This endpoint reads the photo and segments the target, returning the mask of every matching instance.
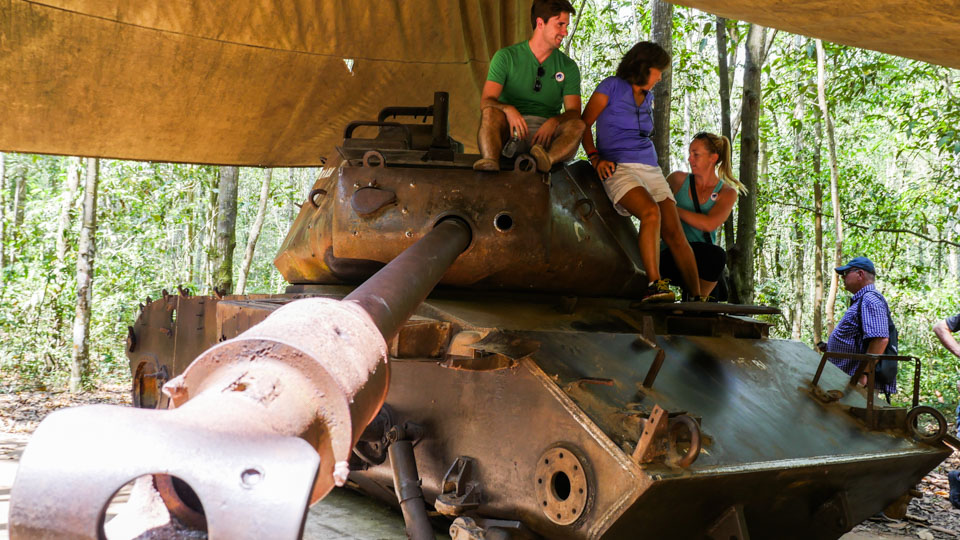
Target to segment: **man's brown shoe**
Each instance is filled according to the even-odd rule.
[[[474,171],[493,172],[499,172],[500,170],[499,162],[497,160],[488,158],[481,158],[474,162],[473,167]]]
[[[534,144],[530,150],[530,154],[536,162],[537,170],[540,172],[547,172],[551,169],[552,163],[548,153],[540,144]]]

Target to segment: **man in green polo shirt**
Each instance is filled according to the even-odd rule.
[[[581,118],[580,73],[576,63],[558,49],[566,35],[570,17],[575,11],[569,0],[534,0],[531,11],[532,39],[498,50],[491,61],[481,97],[482,114],[478,136],[478,143],[482,157],[474,163],[474,170],[499,172],[499,157],[505,140],[518,138],[519,152],[528,151],[535,160],[539,171],[549,171],[553,163],[569,160],[575,153],[584,129]]]

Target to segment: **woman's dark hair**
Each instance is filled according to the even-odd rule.
[[[616,76],[629,82],[641,86],[647,84],[651,67],[663,71],[670,65],[670,55],[658,44],[647,41],[643,41],[636,44],[625,54],[616,71]]]

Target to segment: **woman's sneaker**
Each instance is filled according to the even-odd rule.
[[[674,302],[676,298],[674,293],[669,287],[669,279],[661,279],[649,284],[647,290],[643,293],[641,301],[644,302]]]

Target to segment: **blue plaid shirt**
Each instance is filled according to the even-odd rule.
[[[851,297],[850,306],[830,336],[827,345],[827,352],[865,353],[866,349],[865,341],[874,338],[889,338],[888,317],[888,308],[883,297],[875,288],[874,284],[868,284]],[[860,362],[851,359],[831,358],[831,362],[851,376],[856,372]],[[896,392],[896,381],[877,387],[879,391],[892,394]],[[859,320],[862,311],[863,321]]]

